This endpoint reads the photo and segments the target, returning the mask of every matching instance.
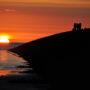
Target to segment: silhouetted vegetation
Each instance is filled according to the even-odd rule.
[[[54,86],[57,85],[57,87],[62,88],[77,88],[79,85],[79,88],[83,86],[81,85],[86,85],[87,81],[86,81],[89,77],[89,64],[90,54],[89,56],[90,48],[90,30],[89,28],[83,29],[81,28],[80,24],[74,24],[74,27],[72,31],[57,34],[47,37],[37,40],[24,44],[23,45],[16,48],[9,50],[11,51],[18,54],[22,57],[26,59],[32,66],[34,70],[38,75],[42,77],[46,80],[52,83]]]

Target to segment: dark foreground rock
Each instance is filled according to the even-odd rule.
[[[55,86],[55,85],[60,88],[77,88],[78,86],[84,88],[85,85],[88,84],[87,81],[89,77],[90,59],[90,29],[83,29],[85,30],[80,30],[67,32],[59,34],[54,35],[44,38],[30,42],[16,48],[9,50],[11,51],[18,54],[22,57],[26,59],[32,66],[34,70],[38,75],[42,77],[46,80],[50,82]]]

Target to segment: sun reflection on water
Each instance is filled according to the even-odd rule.
[[[18,75],[22,73],[19,72],[28,71],[26,70],[30,70],[32,69],[27,67],[28,65],[28,64],[24,59],[17,56],[13,54],[8,52],[9,51],[4,50],[0,50],[0,76],[14,75]],[[27,68],[23,68],[17,67],[19,66],[23,67],[24,66],[25,67],[26,65]]]
[[[25,69],[14,69],[12,70],[0,70],[0,76],[4,76],[13,75],[19,75],[23,73],[19,73],[27,70]]]

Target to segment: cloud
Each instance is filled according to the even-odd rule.
[[[5,9],[2,11],[7,12],[15,12],[17,10],[11,9]]]
[[[7,8],[5,9],[1,9],[0,12],[11,13],[16,12],[16,10]]]

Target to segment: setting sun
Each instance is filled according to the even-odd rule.
[[[9,43],[10,41],[8,36],[0,36],[0,43]]]

